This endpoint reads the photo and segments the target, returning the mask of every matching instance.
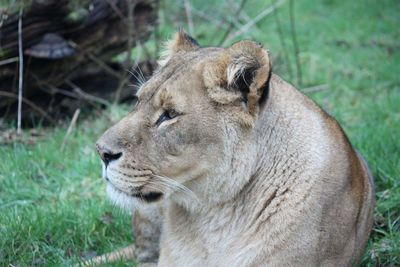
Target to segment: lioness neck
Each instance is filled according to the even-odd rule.
[[[233,172],[226,174],[230,179],[243,180],[236,183],[242,187],[225,190],[233,193],[228,197],[215,199],[216,190],[208,188],[207,192],[211,192],[210,196],[204,196],[200,203],[192,202],[193,206],[181,205],[171,202],[169,208],[189,216],[203,214],[215,214],[215,210],[221,211],[223,209],[232,210],[232,207],[241,207],[240,215],[247,211],[254,215],[254,210],[265,213],[267,206],[277,199],[282,199],[286,193],[308,190],[313,184],[312,177],[306,173],[315,173],[324,160],[320,152],[322,144],[328,142],[322,140],[324,133],[320,118],[313,109],[319,109],[315,104],[291,86],[274,74],[270,82],[269,96],[258,117],[250,138],[251,142],[243,145],[250,147],[247,154],[238,156],[231,161],[233,165],[243,165],[248,171],[236,171],[243,166],[230,166]],[[234,173],[248,173],[242,177],[237,177]],[[234,212],[227,210],[227,214],[234,216]],[[310,161],[314,162],[310,168]],[[309,165],[307,170],[303,167]],[[261,196],[264,201],[259,201]],[[231,186],[227,182],[227,187]],[[312,137],[309,133],[313,133]]]

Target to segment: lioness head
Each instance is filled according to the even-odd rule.
[[[222,201],[235,195],[246,182],[255,161],[256,154],[255,150],[256,144],[252,138],[258,114],[266,101],[271,70],[268,53],[258,44],[248,41],[241,41],[228,48],[200,47],[194,39],[180,30],[170,42],[159,69],[155,73],[137,92],[138,101],[136,107],[123,119],[104,133],[96,145],[103,162],[103,175],[108,184],[107,189],[109,197],[120,205],[127,206],[137,203],[147,203],[169,198],[188,205],[194,202],[194,197],[203,201]]]

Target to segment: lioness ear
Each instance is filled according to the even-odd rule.
[[[221,104],[225,104],[241,102],[246,105],[250,114],[255,115],[258,110],[260,105],[267,98],[269,81],[271,74],[271,65],[268,52],[260,45],[250,41],[241,41],[228,48],[211,64],[204,69],[204,80],[210,97]]]
[[[164,51],[161,54],[160,60],[158,61],[159,65],[163,66],[171,58],[173,54],[175,54],[179,52],[186,52],[195,50],[199,48],[200,48],[200,46],[196,40],[185,32],[182,28],[179,31],[175,33],[173,39],[170,40],[166,42]]]

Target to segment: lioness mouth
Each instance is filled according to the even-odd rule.
[[[159,200],[163,195],[162,193],[158,192],[151,192],[147,193],[143,193],[133,194],[131,196],[139,198],[145,201],[146,202],[153,202]]]

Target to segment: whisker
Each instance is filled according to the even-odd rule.
[[[138,74],[142,77],[142,81],[145,81],[146,79],[144,76],[144,75],[141,69],[139,64],[137,64],[137,67],[139,71],[138,70]]]
[[[133,71],[127,70],[131,75],[133,75],[137,82],[136,81],[136,85],[139,89],[145,82],[140,76],[135,74]]]
[[[164,176],[156,175],[153,174],[153,177],[158,179],[158,183],[159,182],[165,186],[174,191],[177,191],[187,195],[188,196],[194,199],[195,201],[200,202],[196,194],[188,188],[180,183],[170,178]]]
[[[137,51],[137,60],[134,62],[137,64],[135,64],[138,70],[137,72],[137,70],[135,71],[139,74],[137,75],[140,76],[143,83],[146,81],[146,78],[145,78],[141,69],[138,61],[139,61],[140,56],[141,52],[145,49],[142,46],[141,42],[139,41],[136,42],[136,47],[138,48]]]
[[[139,69],[139,65],[137,63],[135,67],[133,70],[137,75],[138,78],[142,84],[146,81],[145,80],[143,76],[141,74],[137,69]]]
[[[171,192],[176,191],[176,188],[172,187],[171,185],[164,182],[162,182],[159,180],[156,182],[151,182],[152,185],[156,185],[157,186],[161,188],[159,189],[163,188],[164,192],[167,193],[167,191]]]
[[[152,189],[157,191],[161,191],[161,193],[165,194],[167,193],[164,189],[160,188],[160,186],[154,183],[150,182],[147,184],[146,185],[146,186]]]

